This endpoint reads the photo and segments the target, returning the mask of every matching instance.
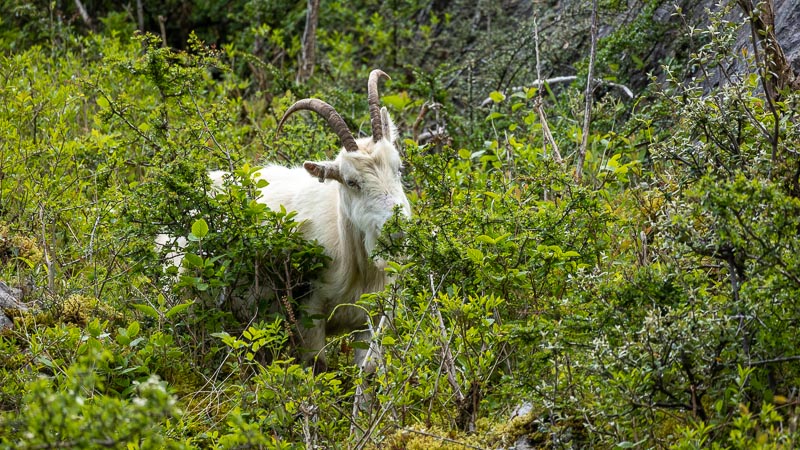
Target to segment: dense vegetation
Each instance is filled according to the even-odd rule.
[[[599,20],[609,28],[598,42],[591,124],[582,179],[574,177],[583,124],[589,48],[589,10],[564,2],[524,3],[398,0],[389,2],[321,2],[317,67],[307,81],[296,83],[305,13],[303,2],[143,2],[145,33],[138,33],[135,8],[85,1],[91,20],[83,20],[72,2],[2,2],[0,73],[0,281],[22,290],[25,308],[3,310],[15,325],[0,332],[0,447],[7,448],[509,448],[521,437],[529,446],[555,448],[794,448],[799,445],[800,325],[800,138],[798,92],[774,83],[758,43],[737,51],[735,37],[750,34],[748,20],[730,20],[735,2],[697,19],[658,1],[600,1]],[[295,99],[312,95],[333,103],[355,130],[367,129],[366,76],[375,67],[392,75],[381,96],[400,126],[407,189],[415,217],[388,223],[386,232],[404,231],[403,241],[382,240],[378,253],[390,261],[395,284],[361,301],[372,312],[391,311],[389,325],[379,337],[387,354],[377,373],[366,377],[353,367],[350,335],[328,339],[329,372],[316,375],[293,359],[294,293],[327,262],[318,245],[301,239],[291,212],[272,212],[259,205],[249,174],[266,160],[290,164],[329,156],[339,144],[319,120],[295,118],[275,137],[276,120]],[[285,314],[254,314],[268,305],[236,305],[233,295],[255,276],[278,291]],[[166,250],[152,245],[160,231],[190,239],[182,273],[165,263]],[[209,195],[208,169],[233,170],[235,180],[220,195]],[[577,81],[536,87],[533,79],[577,74]],[[432,127],[446,130],[422,141],[417,134]],[[612,82],[633,87],[635,99],[627,98]],[[169,39],[162,46],[158,16]]]

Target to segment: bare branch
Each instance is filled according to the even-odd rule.
[[[555,84],[574,81],[579,78],[576,76],[559,76],[546,79],[538,79],[533,81],[527,85],[521,86],[517,86],[510,88],[511,92],[517,92],[532,87],[540,87],[546,84],[550,85]],[[629,98],[633,99],[634,95],[631,89],[624,85],[597,78],[593,78],[593,82],[596,84],[601,84],[616,88],[620,90]],[[480,106],[485,107],[491,104],[493,101],[489,96],[481,102]]]
[[[558,146],[550,130],[547,119],[546,114],[544,110],[543,104],[539,102],[536,107],[542,127],[543,134],[546,142],[550,144],[553,150],[553,159],[559,164],[563,164],[563,160],[560,153]]]
[[[75,0],[75,4],[84,23],[91,29],[93,29],[93,26],[91,18],[88,13],[86,9],[80,0]]]
[[[590,36],[590,49],[588,73],[585,94],[585,109],[582,139],[581,145],[578,154],[575,171],[575,179],[577,183],[581,182],[583,171],[583,166],[587,149],[591,118],[591,113],[594,73],[593,75],[596,56],[597,32],[597,0],[593,0],[592,5]]]
[[[764,360],[761,360],[750,362],[750,366],[765,365],[776,363],[795,361],[800,360],[800,355],[782,357]]]
[[[436,292],[434,288],[433,274],[429,274],[432,292],[431,307],[432,314],[437,318],[441,334],[440,343],[442,346],[442,355],[443,359],[442,363],[447,373],[448,381],[453,389],[455,397],[459,403],[462,403],[466,397],[462,392],[456,376],[455,359],[450,348],[450,339],[448,336],[447,328],[437,304]]]

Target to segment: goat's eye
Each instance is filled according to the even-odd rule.
[[[351,180],[353,179],[345,181],[347,182],[345,183],[351,188],[359,190],[361,187],[359,183],[355,180]]]

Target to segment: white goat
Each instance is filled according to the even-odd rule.
[[[329,104],[314,98],[299,100],[288,109],[278,124],[278,133],[290,114],[303,110],[313,111],[323,116],[342,142],[343,148],[334,160],[305,162],[302,167],[290,168],[277,165],[268,165],[254,174],[254,178],[264,178],[269,184],[261,190],[258,201],[277,211],[282,206],[288,211],[296,211],[300,229],[308,240],[317,241],[331,260],[317,279],[311,281],[311,293],[301,301],[301,315],[314,318],[312,327],[306,327],[298,320],[304,364],[313,364],[315,372],[324,371],[327,367],[323,349],[326,336],[365,329],[367,324],[366,312],[360,307],[353,306],[363,294],[382,290],[388,282],[384,261],[370,258],[382,228],[398,206],[403,216],[410,217],[410,206],[401,182],[401,157],[395,145],[397,131],[386,109],[379,106],[378,80],[389,76],[379,70],[372,70],[368,83],[368,99],[373,137],[355,139],[342,118]],[[356,363],[363,367],[365,352],[356,351]],[[224,172],[211,172],[211,179],[220,184]],[[370,337],[370,332],[360,334],[361,339]]]

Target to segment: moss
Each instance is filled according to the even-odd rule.
[[[518,416],[506,422],[499,424],[492,423],[489,419],[484,419],[486,423],[478,422],[478,427],[487,426],[491,427],[487,434],[492,442],[500,444],[504,447],[510,447],[516,442],[519,437],[529,434],[532,430],[532,423],[535,417],[533,410],[527,414]]]
[[[0,221],[0,262],[7,264],[14,258],[21,258],[31,265],[35,265],[41,262],[43,258],[43,252],[34,238],[17,234],[11,231],[6,223]]]
[[[114,322],[122,319],[122,315],[117,311],[108,305],[93,297],[76,294],[70,296],[63,302],[59,318],[61,322],[68,323],[72,323],[83,327],[92,319],[96,317]]]
[[[81,326],[85,326],[89,319],[91,310],[95,307],[97,303],[95,299],[79,295],[74,295],[67,298],[62,305],[61,319],[67,323],[72,323]]]
[[[398,450],[402,449],[413,450],[462,450],[472,448],[482,448],[486,447],[486,443],[479,434],[468,434],[451,430],[447,431],[435,427],[431,428],[426,428],[422,426],[415,426],[398,430],[387,438],[380,444],[379,448],[383,449]]]
[[[51,306],[40,309],[24,311],[16,309],[4,309],[5,314],[14,321],[15,327],[22,330],[48,327],[63,323],[70,323],[82,327],[86,326],[92,319],[97,318],[115,323],[123,321],[123,314],[106,304],[93,297],[78,294],[74,294],[61,301],[57,299],[51,302]]]

